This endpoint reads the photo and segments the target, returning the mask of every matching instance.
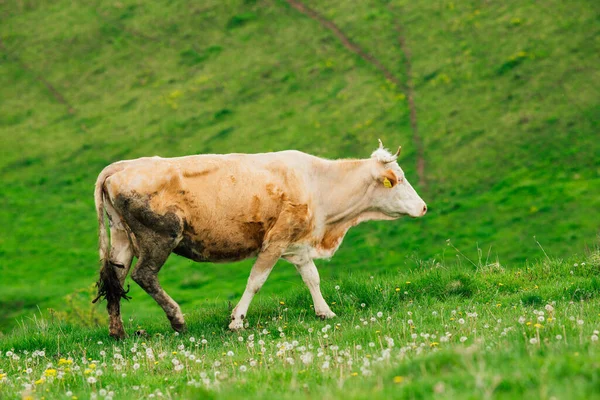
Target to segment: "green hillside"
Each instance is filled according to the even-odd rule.
[[[600,198],[600,75],[599,6],[587,0],[534,2],[510,0],[499,2],[464,1],[414,2],[401,0],[358,2],[325,0],[306,3],[369,55],[368,60],[350,51],[330,28],[282,1],[117,1],[26,0],[0,2],[0,309],[0,329],[6,331],[38,308],[65,311],[65,296],[89,287],[97,278],[96,224],[92,188],[99,170],[113,161],[150,155],[173,156],[200,153],[256,152],[295,149],[330,158],[369,157],[380,137],[388,147],[404,146],[400,164],[430,208],[425,219],[365,224],[351,230],[334,259],[317,263],[325,280],[341,278],[353,271],[393,272],[421,266],[421,260],[454,260],[456,252],[446,240],[475,262],[481,256],[510,268],[544,256],[536,240],[550,256],[564,258],[598,245]],[[199,265],[173,255],[160,275],[164,287],[188,312],[205,302],[221,305],[236,301],[243,291],[251,261],[225,265]],[[273,272],[261,295],[268,296],[302,284],[294,269],[283,263]],[[162,311],[134,284],[131,304],[124,305],[124,316],[162,316]],[[410,115],[409,88],[413,88],[418,134],[423,144],[425,186],[417,183],[418,154]],[[400,85],[390,82],[372,60],[391,72]],[[412,84],[408,85],[407,64],[411,66]]]

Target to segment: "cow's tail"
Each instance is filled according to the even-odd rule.
[[[105,191],[104,187],[106,179],[111,175],[123,169],[123,167],[118,164],[112,164],[104,169],[99,175],[95,185],[94,197],[97,216],[99,244],[98,248],[101,266],[99,279],[96,285],[98,289],[98,293],[96,298],[91,302],[95,303],[102,298],[106,298],[109,303],[117,301],[121,298],[129,300],[128,291],[124,290],[121,284],[115,268],[123,268],[123,266],[111,263],[109,255],[109,239],[105,222],[105,209],[104,205],[105,197]]]

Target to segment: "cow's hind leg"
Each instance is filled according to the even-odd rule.
[[[152,210],[147,200],[142,197],[130,196],[118,196],[115,203],[116,208],[121,212],[129,228],[134,235],[138,260],[131,274],[132,279],[153,298],[163,309],[171,323],[172,328],[178,331],[183,331],[185,327],[184,317],[179,306],[160,286],[157,275],[172,251],[182,239],[183,227],[183,221],[175,209],[170,210],[163,214],[158,214]]]
[[[132,263],[133,255],[133,251],[131,242],[122,218],[116,211],[110,202],[106,202],[105,204],[110,226],[110,231],[111,245],[109,263],[107,267],[111,269],[118,281],[118,289],[122,294],[120,297],[107,299],[107,309],[109,316],[109,329],[110,335],[116,338],[123,338],[127,336],[123,327],[120,304],[121,298],[127,298],[125,294],[129,291],[124,289],[124,283]]]
[[[158,280],[157,275],[173,248],[167,247],[161,247],[150,251],[143,251],[132,273],[132,279],[137,283],[161,306],[168,318],[174,330],[180,332],[185,330],[185,323],[183,315],[179,306],[164,290],[161,286]]]
[[[99,296],[93,301],[95,302],[101,297],[107,298],[107,309],[109,316],[109,332],[111,336],[120,339],[126,337],[122,321],[120,309],[120,303],[122,298],[128,299],[127,292],[124,288],[124,282],[130,268],[133,257],[133,252],[131,242],[122,218],[116,211],[110,202],[106,202],[105,206],[110,225],[110,239],[111,245],[108,259],[103,260],[103,263],[98,284],[99,290]]]

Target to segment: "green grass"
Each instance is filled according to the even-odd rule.
[[[108,338],[106,326],[87,328],[55,319],[38,318],[24,321],[14,332],[0,339],[0,397],[68,398],[67,393],[82,398],[114,391],[113,398],[147,398],[152,394],[175,398],[265,398],[366,398],[371,397],[420,398],[594,398],[600,389],[599,357],[600,253],[596,251],[585,257],[567,260],[550,260],[505,271],[495,263],[466,267],[451,263],[427,265],[385,276],[352,275],[324,284],[324,294],[339,317],[324,322],[315,318],[307,288],[290,290],[276,297],[259,295],[247,319],[249,326],[239,334],[227,331],[229,309],[225,303],[212,301],[187,312],[189,332],[179,335],[172,332],[165,317],[124,321],[130,337],[118,342]],[[146,329],[148,336],[139,338],[132,333],[138,329]],[[123,307],[135,307],[138,298]]]

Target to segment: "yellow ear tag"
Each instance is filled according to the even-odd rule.
[[[383,181],[383,185],[387,188],[392,188],[392,185],[390,181],[386,176]]]

